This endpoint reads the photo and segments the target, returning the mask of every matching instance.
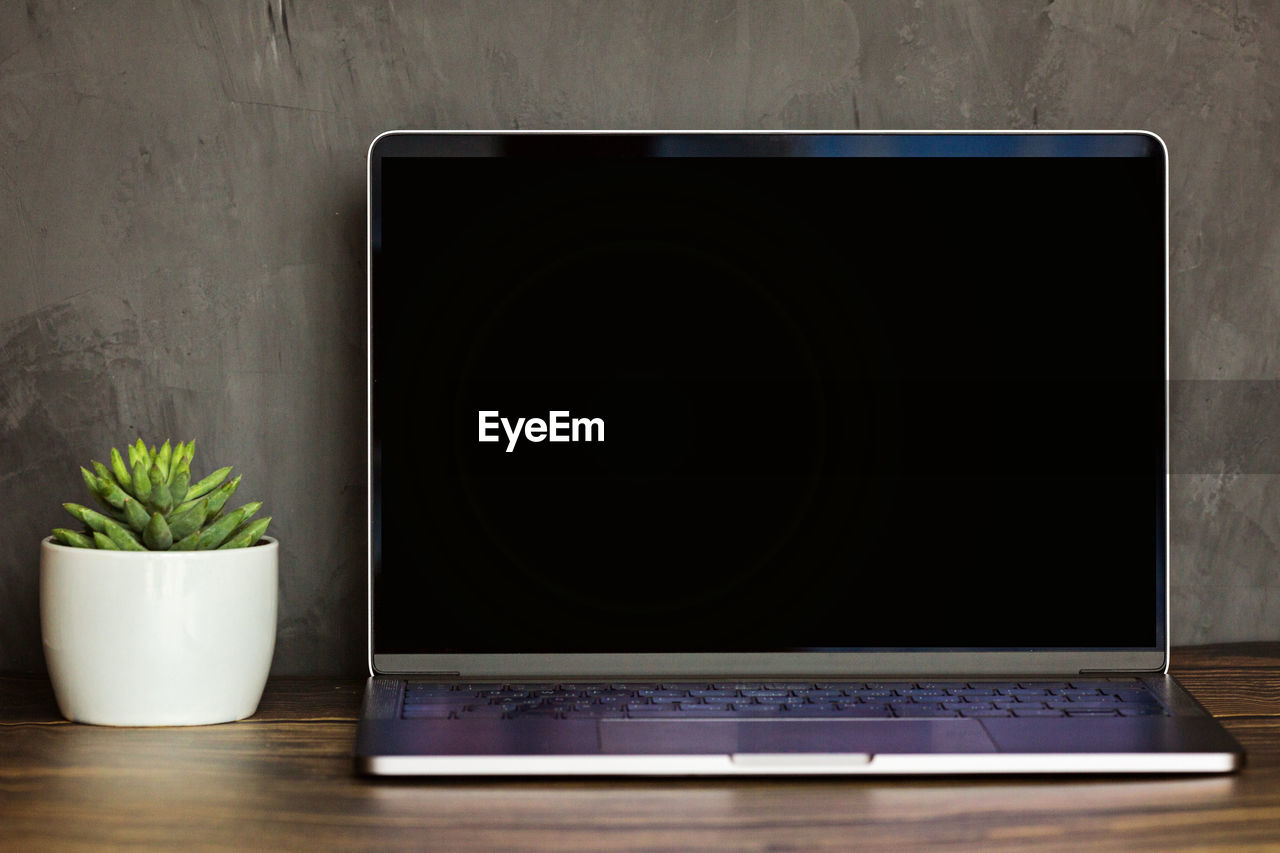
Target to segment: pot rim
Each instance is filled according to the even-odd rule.
[[[265,540],[265,545],[255,545],[240,549],[229,549],[226,554],[217,549],[198,551],[194,550],[184,551],[136,551],[89,549],[63,545],[54,541],[51,534],[41,540],[41,548],[85,555],[92,553],[106,559],[180,559],[184,560],[199,559],[228,558],[234,551],[249,551],[260,548],[278,550],[279,540],[270,536],[262,536],[260,541]]]

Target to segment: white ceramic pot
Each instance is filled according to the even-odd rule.
[[[277,617],[278,542],[265,536],[262,544],[240,549],[167,552],[104,551],[63,546],[46,537],[41,544],[40,602],[44,652],[59,709],[67,719],[77,722],[121,726],[197,725],[233,721],[253,714],[261,697],[273,655]]]

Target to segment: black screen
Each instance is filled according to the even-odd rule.
[[[914,151],[909,137],[897,156],[789,156],[785,141],[714,157],[734,140],[692,140],[685,156],[658,156],[655,138],[545,137],[495,142],[497,156],[417,156],[405,147],[374,158],[372,303],[375,633],[378,653],[706,652],[931,648],[1150,648],[1157,643],[1164,551],[1165,379],[1164,160],[1144,137],[1140,155],[990,156],[980,147]]]

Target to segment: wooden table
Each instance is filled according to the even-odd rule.
[[[311,848],[566,849],[860,849],[950,845],[971,849],[1169,849],[1200,847],[1280,849],[1280,642],[1175,649],[1173,672],[1250,751],[1245,771],[1226,777],[895,779],[374,781],[353,776],[351,754],[362,681],[357,679],[277,678],[271,680],[257,715],[241,723],[190,729],[114,729],[70,724],[60,720],[45,677],[0,677],[0,849],[33,849],[144,845],[274,849]]]

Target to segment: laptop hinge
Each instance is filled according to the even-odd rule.
[[[1143,675],[1158,674],[1162,672],[1160,668],[1152,669],[1117,669],[1095,668],[1084,668],[1079,670],[1079,675],[1093,675],[1097,676],[1114,675]]]
[[[460,671],[429,671],[421,670],[405,671],[381,670],[376,673],[379,678],[387,678],[409,680],[432,680],[454,678],[460,678]]]
[[[455,678],[460,677],[460,671],[414,671],[403,673],[395,673],[395,676],[412,680],[426,680],[444,678]]]

